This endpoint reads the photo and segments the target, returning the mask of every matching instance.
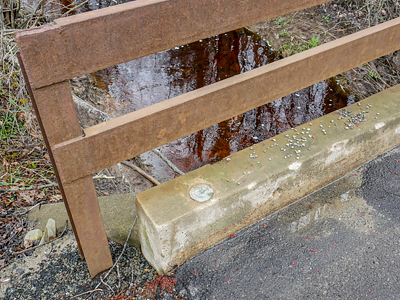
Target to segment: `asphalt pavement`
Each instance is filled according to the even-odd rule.
[[[396,147],[366,164],[353,172],[246,229],[192,259],[176,269],[175,275],[177,279],[176,288],[180,297],[190,299],[400,299],[400,287],[399,283],[400,269],[400,147]],[[172,299],[170,295],[164,292],[163,299]]]

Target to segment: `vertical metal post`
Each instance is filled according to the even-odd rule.
[[[82,135],[75,107],[73,101],[69,83],[70,82],[66,81],[37,89],[32,90],[29,77],[25,69],[23,58],[19,52],[17,55],[24,77],[43,136],[57,179],[77,242],[82,258],[86,260],[92,278],[113,266],[113,264],[102,218],[92,176],[87,176],[72,182],[62,182],[58,174],[58,168],[53,158],[52,149],[54,145]]]

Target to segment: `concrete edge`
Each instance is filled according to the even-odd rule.
[[[206,166],[141,193],[137,195],[136,203],[139,225],[139,236],[144,256],[160,274],[166,273],[176,266],[245,227],[309,194],[355,169],[378,155],[400,143],[400,85],[361,101],[346,108],[353,115],[360,114],[365,116],[367,120],[356,125],[348,126],[348,117],[334,112],[293,129],[268,140],[236,153],[216,164]],[[189,192],[191,187],[200,183],[209,185],[214,191],[213,197],[208,201],[200,203],[190,199]],[[292,148],[293,144],[301,145]]]
[[[135,205],[134,194],[120,194],[116,195],[108,196],[98,198],[107,237],[112,240],[118,243],[124,244],[134,221],[136,216],[136,209]],[[57,230],[65,228],[65,221],[69,220],[64,203],[55,203],[35,207],[29,212],[28,216],[31,221],[37,221],[35,228],[44,230],[48,218],[53,218],[56,222],[56,226]],[[138,224],[136,223],[129,239],[127,243],[137,248],[140,248],[140,242],[138,236]],[[71,228],[70,222],[68,222],[68,227]]]

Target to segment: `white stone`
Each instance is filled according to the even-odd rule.
[[[40,245],[52,240],[52,239],[56,238],[56,229],[55,220],[51,218],[49,218],[47,223],[46,226],[44,233],[39,244]]]
[[[48,239],[51,240],[55,238],[56,238],[56,224],[54,219],[50,218],[49,217],[47,224],[46,223],[46,228],[48,232]]]
[[[25,235],[24,242],[32,243],[31,242],[41,239],[43,235],[43,232],[39,229],[35,229],[30,231]]]

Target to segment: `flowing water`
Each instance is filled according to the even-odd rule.
[[[216,36],[109,68],[90,75],[95,85],[105,91],[105,96],[101,101],[101,108],[115,117],[168,99],[273,62],[279,58],[261,38],[245,30],[241,29]],[[354,102],[354,96],[348,94],[336,79],[332,78],[302,90],[190,135],[165,145],[160,148],[167,157],[183,171],[187,172],[208,163],[213,163],[233,153],[299,125],[303,124],[332,111],[341,108]]]

